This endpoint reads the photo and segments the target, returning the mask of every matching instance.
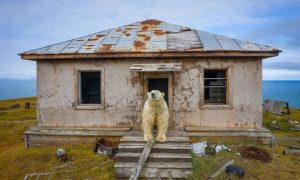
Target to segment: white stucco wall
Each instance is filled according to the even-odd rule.
[[[171,87],[172,93],[171,102],[172,112],[171,117],[173,129],[181,129],[185,126],[228,127],[261,127],[262,123],[262,99],[261,84],[262,68],[260,59],[246,59],[248,58],[230,59],[211,58],[209,59],[185,59],[167,60],[147,59],[143,60],[139,59],[105,60],[52,60],[38,61],[37,66],[38,121],[40,126],[59,126],[82,127],[132,127],[139,128],[141,121],[141,114],[144,98],[144,77],[139,73],[134,73],[127,70],[132,64],[141,63],[183,62],[183,71],[169,74],[172,78]],[[102,109],[90,110],[77,109],[78,99],[78,70],[101,70],[104,83],[104,105]],[[229,105],[225,106],[203,106],[203,68],[228,68],[229,82]]]

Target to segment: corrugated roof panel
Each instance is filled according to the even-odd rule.
[[[232,39],[221,35],[215,34],[216,39],[218,40],[222,48],[222,49],[227,50],[241,50],[241,47]]]
[[[149,44],[150,40],[151,32],[138,32],[138,33],[135,40],[134,41],[132,45],[133,45],[132,51],[144,52],[149,51]]]
[[[277,50],[277,49],[266,45],[258,44],[259,47],[264,51],[270,51]]]
[[[106,35],[105,39],[100,43],[103,44],[115,44],[120,40],[118,39],[122,36],[123,32],[117,32],[113,30],[112,30]]]
[[[178,49],[179,50],[198,49],[202,48],[202,44],[201,44],[197,35],[195,31],[180,31],[182,32],[168,34],[168,50],[174,50]]]
[[[50,48],[52,46],[48,46],[41,48],[32,50],[30,51],[24,52],[24,54],[43,54],[46,50]]]
[[[85,43],[80,49],[78,52],[79,53],[90,53],[95,52],[95,51],[99,45],[103,40],[109,32],[110,31],[105,31],[97,33],[91,35]]]
[[[180,32],[182,28],[182,26],[180,26],[172,24],[167,24],[167,31],[171,33],[176,32]]]
[[[197,33],[199,37],[199,39],[201,39],[202,44],[204,48],[204,50],[218,50],[222,49],[222,48],[219,43],[215,36],[213,35],[215,34],[208,33],[203,31],[199,31],[198,29]]]
[[[51,47],[42,54],[57,54],[61,52],[67,45],[71,43],[71,39],[70,41],[63,42],[58,44],[51,45]]]
[[[91,35],[89,36],[88,36],[72,40],[72,42],[65,47],[60,53],[75,53],[79,52],[79,50],[87,41]]]
[[[96,50],[97,53],[103,53],[101,52],[105,53],[108,52],[112,52],[115,46],[115,44],[100,44],[98,48]]]
[[[149,50],[152,51],[166,51],[167,49],[167,42],[165,41],[151,41],[150,44]]]
[[[114,51],[131,51],[132,49],[132,45],[134,41],[134,39],[130,39],[132,40],[126,40],[128,41],[124,40],[121,41],[121,39],[115,47],[114,46]]]
[[[242,49],[242,50],[253,51],[260,51],[261,49],[256,43],[246,42],[248,41],[243,41],[236,39],[235,40],[239,45]]]

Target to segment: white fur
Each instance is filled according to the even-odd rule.
[[[153,139],[152,130],[154,125],[157,125],[158,130],[157,141],[164,142],[166,141],[166,134],[168,129],[169,119],[169,113],[167,104],[163,98],[164,94],[157,90],[151,90],[153,91],[147,93],[148,98],[147,99],[144,106],[143,111],[143,115],[142,126],[144,133],[144,138],[146,141],[151,140]]]

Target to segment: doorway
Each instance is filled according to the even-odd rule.
[[[169,87],[168,80],[170,79],[166,78],[148,78],[148,92],[150,92],[152,90],[158,90],[163,93],[165,94],[164,97],[165,100],[168,106],[169,106],[169,95],[168,91]]]

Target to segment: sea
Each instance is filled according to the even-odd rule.
[[[277,81],[271,80],[273,81],[263,81],[263,100],[267,99],[287,101],[290,107],[300,108],[300,80],[286,81],[288,80],[282,81],[283,80]],[[0,99],[9,99],[34,96],[36,95],[36,80],[34,79],[25,80],[13,79],[0,79]]]

